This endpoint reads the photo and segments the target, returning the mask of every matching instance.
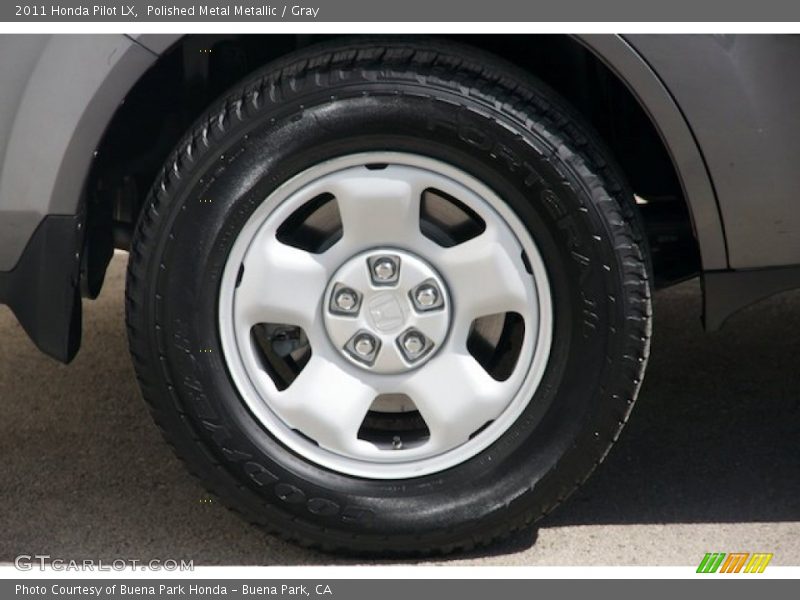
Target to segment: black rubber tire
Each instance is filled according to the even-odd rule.
[[[396,40],[343,42],[311,48],[263,69],[220,101],[194,126],[168,161],[147,199],[132,245],[127,282],[127,319],[131,352],[144,397],[169,443],[212,493],[249,520],[291,540],[330,551],[408,555],[447,552],[487,544],[532,523],[559,504],[594,470],[617,438],[636,398],[648,354],[651,325],[650,285],[642,231],[636,219],[632,195],[603,146],[566,103],[534,78],[493,57],[457,44]],[[544,379],[525,412],[500,440],[471,460],[442,473],[400,482],[369,480],[341,475],[316,466],[287,450],[251,417],[227,374],[217,329],[216,302],[223,266],[238,231],[268,193],[293,174],[326,158],[373,149],[419,152],[454,164],[495,189],[530,229],[548,268],[555,312],[554,344]]]

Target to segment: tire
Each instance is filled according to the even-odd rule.
[[[646,251],[631,194],[608,152],[569,106],[540,82],[497,59],[465,47],[443,43],[371,40],[314,47],[263,69],[213,106],[180,143],[148,196],[132,245],[126,292],[130,349],[141,388],[159,427],[178,455],[213,494],[248,520],[297,543],[330,551],[397,555],[443,553],[491,543],[536,521],[565,499],[602,461],[627,419],[640,386],[648,354],[651,325],[650,287]],[[288,201],[305,172],[320,180],[319,165],[355,164],[365,156],[383,157],[369,171],[423,168],[431,177],[462,178],[466,189],[483,189],[496,203],[483,211],[485,227],[511,232],[527,255],[519,260],[535,280],[524,288],[536,290],[537,321],[523,309],[522,349],[530,333],[534,360],[520,350],[510,376],[530,383],[536,359],[540,364],[535,384],[520,402],[515,390],[515,418],[498,428],[510,409],[485,425],[490,444],[480,447],[484,429],[430,457],[418,449],[448,436],[433,426],[411,450],[426,458],[394,463],[380,440],[373,443],[381,460],[334,453],[324,444],[261,417],[251,389],[242,386],[240,358],[259,351],[254,327],[245,350],[233,350],[227,318],[249,291],[224,292],[230,269],[240,268],[236,284],[250,291],[255,270],[233,261],[237,245],[267,205]],[[382,376],[365,363],[339,367],[354,391],[363,380],[391,377],[401,386],[445,359],[437,346],[422,366]],[[267,297],[293,289],[298,304],[304,303],[304,279],[290,276],[262,282]],[[469,301],[453,295],[444,307],[454,331],[435,343],[446,348]],[[266,327],[270,348],[289,339],[297,351],[304,332]],[[335,416],[353,397],[330,386],[321,395]],[[382,435],[394,422],[428,415],[418,407],[407,414],[373,412],[392,417],[375,430]],[[455,373],[436,393],[462,389],[472,373]],[[327,290],[318,300],[330,336],[333,305]],[[502,334],[492,352],[502,357],[515,342]],[[414,256],[403,254],[400,271],[417,268]],[[436,279],[436,262],[418,261]],[[515,246],[510,242],[495,254],[512,256]],[[338,360],[360,359],[350,346]],[[298,246],[312,242],[293,230]],[[440,286],[453,282],[443,270]],[[343,166],[330,177],[350,172]],[[441,402],[459,404],[455,395]]]

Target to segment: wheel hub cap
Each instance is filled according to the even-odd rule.
[[[534,241],[517,216],[495,192],[465,172],[434,159],[402,153],[378,152],[339,157],[313,166],[282,184],[257,208],[238,235],[230,253],[220,289],[219,322],[226,365],[244,403],[261,425],[291,450],[315,464],[353,476],[381,479],[402,479],[440,472],[470,459],[499,439],[522,414],[537,388],[548,360],[553,320],[547,273]]]
[[[448,334],[450,319],[450,305],[446,285],[435,269],[422,259],[408,252],[392,249],[379,248],[358,255],[346,261],[331,278],[326,293],[325,327],[330,341],[348,361],[373,373],[398,374],[418,367],[430,360],[442,346]]]

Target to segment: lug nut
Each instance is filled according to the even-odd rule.
[[[408,361],[413,362],[425,355],[431,349],[433,345],[421,332],[412,329],[402,334],[398,340],[398,344],[402,353]]]
[[[395,273],[395,267],[392,261],[387,259],[382,259],[375,264],[374,268],[374,272],[377,279],[384,281],[391,279]]]
[[[366,334],[362,334],[356,338],[354,344],[354,348],[357,353],[363,357],[366,357],[373,353],[375,348],[375,344],[374,340],[370,336]]]
[[[373,365],[378,355],[381,345],[380,341],[372,334],[367,331],[362,330],[353,335],[344,347],[345,351],[356,360],[369,366]]]
[[[343,289],[337,293],[335,299],[335,303],[338,308],[347,311],[351,311],[356,304],[357,300],[355,294],[351,290],[347,289]]]
[[[357,291],[337,282],[332,292],[329,303],[329,310],[334,313],[350,316],[354,316],[358,314],[361,302],[361,296]]]
[[[432,285],[424,285],[419,287],[416,293],[416,298],[417,302],[420,306],[428,308],[434,306],[438,299],[438,292]]]
[[[423,312],[428,311],[432,311],[444,307],[444,300],[439,287],[433,279],[429,279],[419,284],[416,288],[412,289],[409,294],[412,302],[417,311]]]
[[[381,256],[376,256],[368,259],[368,263],[373,283],[377,285],[390,285],[396,282],[398,279],[400,264],[399,257],[386,255]]]
[[[411,332],[406,335],[403,340],[403,348],[411,355],[417,355],[425,348],[425,340],[418,333]]]

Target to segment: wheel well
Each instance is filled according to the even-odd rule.
[[[333,36],[271,35],[189,35],[178,40],[133,87],[106,130],[88,182],[88,229],[83,293],[94,297],[99,291],[113,247],[127,248],[134,225],[149,188],[171,150],[196,118],[231,85],[262,65],[292,51]],[[635,201],[647,231],[657,287],[661,287],[695,275],[700,271],[699,251],[693,232],[690,216],[676,171],[658,132],[629,89],[591,52],[572,37],[561,35],[467,35],[452,38],[498,55],[538,77],[568,100],[595,129],[620,166],[635,193]]]

